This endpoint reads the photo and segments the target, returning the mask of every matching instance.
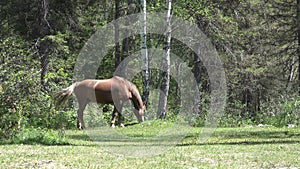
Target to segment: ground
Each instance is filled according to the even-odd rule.
[[[189,169],[212,168],[296,168],[300,168],[300,127],[284,128],[249,126],[237,128],[217,128],[211,136],[204,143],[199,143],[199,135],[203,128],[192,128],[182,141],[162,152],[153,156],[131,157],[127,154],[116,154],[116,152],[110,152],[112,147],[117,149],[126,146],[144,146],[146,142],[135,142],[115,140],[111,142],[98,142],[92,141],[85,131],[72,130],[63,132],[63,144],[57,143],[49,145],[42,143],[2,143],[0,146],[0,168],[120,168],[124,169],[139,168],[184,168]],[[142,138],[148,136],[137,134],[139,131],[143,131],[158,130],[154,129],[150,126],[138,124],[124,128],[117,128],[116,131],[130,136],[137,135]]]

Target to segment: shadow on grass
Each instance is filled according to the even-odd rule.
[[[199,141],[199,134],[196,132],[192,132],[186,135],[178,136],[175,138],[184,138],[178,142],[174,141],[176,139],[172,139],[173,135],[168,136],[164,136],[164,138],[142,137],[144,136],[137,137],[119,138],[118,137],[114,138],[110,136],[112,138],[106,139],[105,134],[99,134],[100,138],[96,138],[92,139],[87,135],[74,135],[69,138],[73,139],[86,140],[89,138],[91,142],[92,141],[101,146],[125,146],[139,146],[143,145],[152,146],[190,146],[194,145],[198,146],[209,145],[251,145],[274,144],[300,144],[300,130],[294,131],[286,130],[282,130],[282,129],[270,131],[266,129],[262,130],[251,131],[247,130],[225,130],[218,131],[218,129],[210,138],[207,142],[201,143]]]
[[[12,138],[14,139],[4,140],[0,140],[0,145],[11,145],[15,144],[32,145],[41,145],[52,146],[56,146],[73,145],[67,141],[59,140],[46,140],[39,138],[30,138],[22,139],[18,139]]]
[[[182,142],[177,143],[173,141],[175,140],[170,139],[168,143],[168,140],[164,139],[160,143],[160,139],[137,139],[133,140],[127,139],[110,139],[104,140],[106,139],[98,140],[93,141],[100,145],[103,143],[103,145],[112,146],[140,146],[141,144],[149,146],[180,146],[178,147],[185,146],[195,146],[216,145],[253,145],[274,144],[300,144],[300,139],[289,140],[281,139],[266,139],[256,140],[245,137],[238,140],[229,140],[223,139],[225,140],[219,140],[211,142],[205,142],[203,143],[199,142],[197,138],[194,138],[193,142],[185,141],[187,137],[182,140]],[[108,143],[113,143],[111,144],[106,144]]]
[[[251,145],[274,144],[300,144],[300,129],[293,129],[295,130],[287,129],[257,129],[239,128],[217,129],[211,136],[207,142],[201,143],[199,141],[199,131],[202,129],[196,130],[191,132],[185,136],[184,135],[180,136],[183,138],[179,143],[174,141],[171,137],[175,137],[171,135],[168,141],[168,136],[164,136],[165,138],[152,139],[151,137],[135,137],[123,139],[108,139],[102,138],[98,140],[93,140],[85,131],[81,131],[77,130],[67,131],[61,136],[59,132],[55,132],[33,131],[23,133],[14,138],[10,140],[6,140],[0,139],[0,145],[13,144],[20,144],[35,145],[37,144],[51,146],[62,146],[66,145],[79,146],[95,146],[99,145],[108,146],[139,146],[143,144],[150,146],[152,145],[157,146],[190,146],[194,145],[198,146],[209,145]]]
[[[72,139],[82,141],[92,141],[92,140],[87,134],[82,131],[75,131],[75,132],[70,134],[66,134],[66,136],[68,139]]]
[[[251,131],[251,129],[235,129],[229,128],[231,129],[224,129],[215,131],[212,135],[211,138],[212,141],[208,140],[207,142],[201,143],[197,141],[197,134],[191,133],[185,137],[185,142],[178,144],[178,146],[201,145],[249,145],[272,144],[295,144],[300,143],[300,129],[286,129],[288,128],[268,129],[269,128],[262,129],[256,128]]]
[[[25,144],[23,145],[38,145],[53,146],[78,145],[71,140],[80,140],[90,141],[89,137],[83,133],[73,132],[77,134],[67,135],[66,134],[66,133],[62,131],[49,130],[43,129],[27,129],[23,131],[22,131],[12,138],[10,139],[0,139],[0,145]]]
[[[229,138],[246,138],[244,137],[251,138],[264,138],[268,139],[273,138],[283,138],[296,137],[300,137],[300,135],[299,130],[296,134],[294,131],[286,130],[278,131],[266,130],[252,131],[246,130],[243,130],[239,131],[235,131],[231,133],[222,132],[216,133],[216,135],[223,136]]]
[[[300,144],[300,140],[272,140],[268,141],[266,140],[263,140],[259,141],[243,141],[221,142],[213,142],[201,143],[197,142],[191,143],[181,143],[176,146],[190,146],[194,145],[198,146],[209,145],[256,145],[273,144]]]

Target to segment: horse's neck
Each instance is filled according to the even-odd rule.
[[[137,88],[134,84],[129,81],[125,79],[121,78],[122,82],[128,87],[128,89],[131,93],[132,98],[131,99],[134,105],[134,106],[137,110],[142,108],[143,104],[142,100]]]

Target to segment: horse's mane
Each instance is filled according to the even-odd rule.
[[[143,104],[141,97],[137,88],[134,84],[128,81],[130,85],[129,90],[131,91],[132,95],[132,101],[135,102],[134,105],[136,109],[140,108],[144,105]]]

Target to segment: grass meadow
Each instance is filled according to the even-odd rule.
[[[16,139],[9,141],[1,141],[0,148],[0,168],[119,168],[125,169],[138,168],[148,169],[175,168],[191,169],[210,168],[288,168],[300,168],[300,128],[277,128],[269,126],[262,127],[252,126],[233,128],[217,128],[205,142],[200,143],[199,138],[202,128],[192,127],[182,141],[175,143],[170,142],[170,147],[167,142],[160,144],[147,145],[145,138],[152,137],[151,135],[144,135],[140,133],[159,133],[159,130],[169,125],[161,123],[153,125],[143,125],[139,124],[126,127],[113,129],[118,133],[121,133],[129,138],[138,137],[138,141],[119,140],[117,139],[105,142],[93,141],[86,131],[73,130],[59,131],[29,130],[19,135]],[[148,152],[146,151],[156,145],[157,154],[152,155],[142,154]],[[118,149],[126,150],[127,146],[128,154],[117,153]],[[137,148],[135,152],[131,150]]]

